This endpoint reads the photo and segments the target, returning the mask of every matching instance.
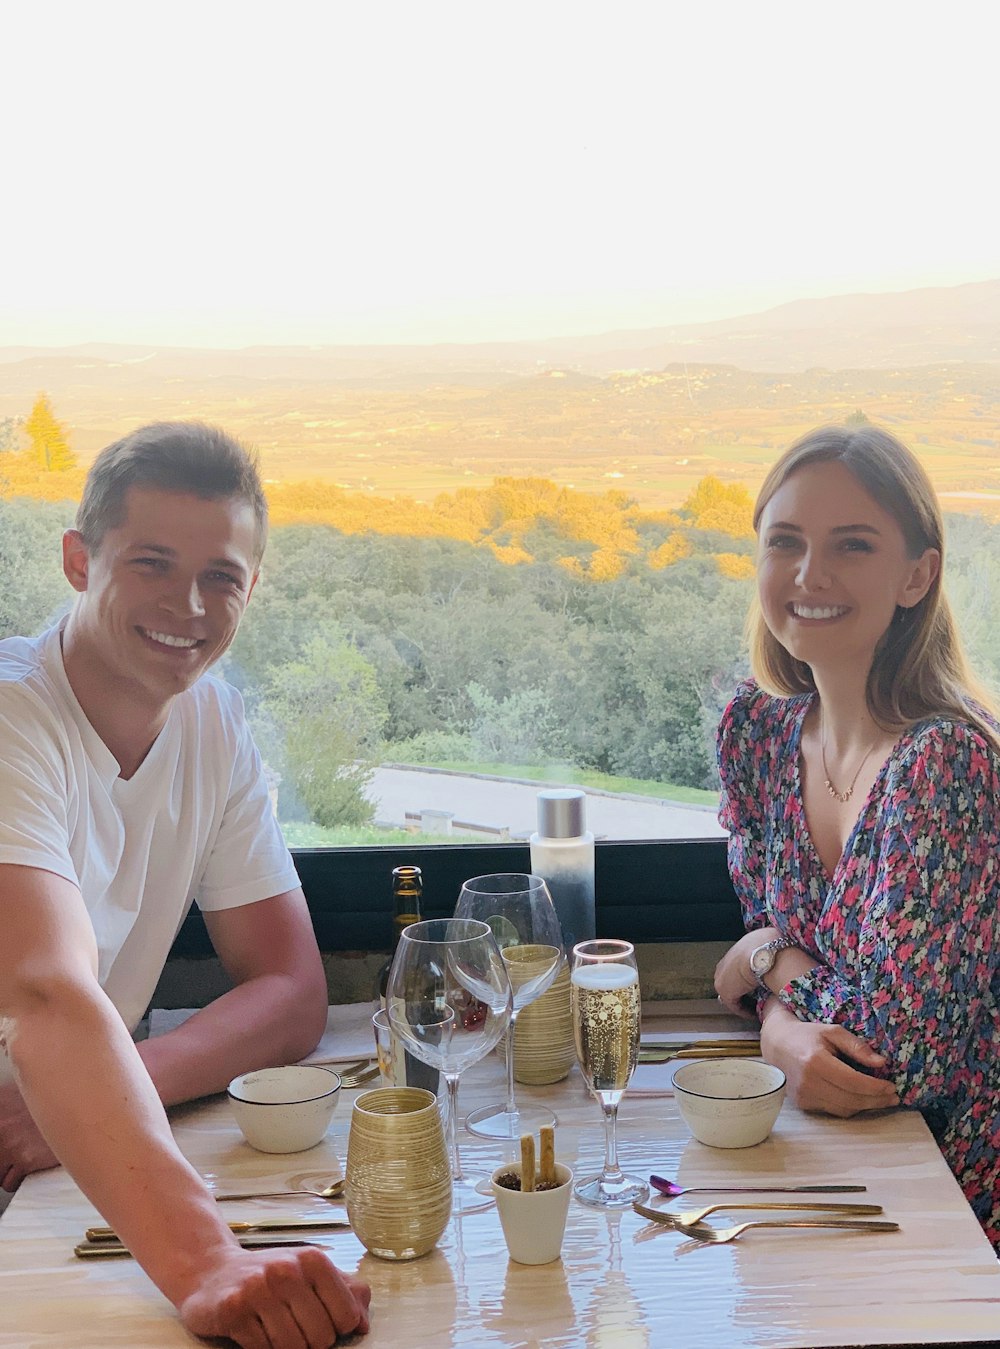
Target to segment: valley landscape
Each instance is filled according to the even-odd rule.
[[[39,630],[68,600],[53,541],[70,519],[87,465],[101,447],[149,420],[201,418],[218,424],[259,448],[273,526],[262,578],[222,672],[240,688],[276,788],[281,816],[297,843],[366,842],[378,837],[373,775],[404,765],[584,784],[603,790],[703,806],[715,798],[714,728],[732,689],[747,669],[741,630],[753,587],[751,509],[754,490],[784,446],[817,423],[870,420],[888,427],[916,449],[940,492],[950,528],[949,591],[974,662],[992,689],[1000,684],[1000,281],[944,289],[802,302],[723,323],[539,342],[441,346],[194,349],[94,345],[62,349],[0,348],[0,635]],[[65,433],[59,455],[33,452],[30,430],[41,391]],[[456,776],[454,814],[463,819],[463,777]]]
[[[706,474],[754,488],[781,447],[810,426],[860,413],[910,440],[954,508],[1000,512],[1000,280],[949,288],[799,302],[727,322],[539,342],[397,347],[250,348],[230,351],[92,346],[64,349],[0,348],[0,419],[24,418],[38,390],[47,391],[82,464],[124,431],[153,419],[200,418],[215,422],[259,446],[265,475],[272,483],[312,480],[359,492],[431,502],[438,493],[488,485],[496,476],[542,476],[562,486],[590,492],[619,488],[646,509],[677,507]]]

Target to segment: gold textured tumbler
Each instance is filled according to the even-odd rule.
[[[365,1092],[354,1103],[348,1143],[345,1195],[348,1216],[357,1237],[373,1255],[392,1260],[410,1260],[425,1254],[433,1248],[451,1217],[452,1179],[436,1096],[422,1088],[392,1087]]]

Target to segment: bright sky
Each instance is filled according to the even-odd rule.
[[[4,8],[0,116],[4,143],[0,215],[0,344],[53,344],[97,340],[203,345],[462,340],[551,336],[724,317],[807,296],[949,284],[1000,276],[996,59],[1000,44],[1000,7],[991,0],[682,0],[442,0],[89,0],[85,5],[36,0]]]

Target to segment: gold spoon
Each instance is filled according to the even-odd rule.
[[[230,1193],[217,1194],[215,1197],[218,1202],[250,1200],[263,1198],[290,1197],[308,1195],[327,1200],[342,1199],[345,1183],[343,1177],[321,1188],[315,1188],[304,1184],[295,1189],[288,1189],[274,1192]]]

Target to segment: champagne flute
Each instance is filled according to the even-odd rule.
[[[602,1106],[605,1125],[605,1159],[602,1173],[579,1180],[573,1192],[582,1203],[603,1208],[623,1208],[648,1196],[648,1185],[638,1176],[625,1174],[618,1163],[616,1143],[617,1109],[637,1062],[640,1033],[640,995],[634,947],[626,941],[598,939],[577,944],[573,949],[571,979],[571,1005],[577,1056],[586,1084]]]
[[[386,986],[386,1007],[392,1028],[415,1057],[443,1073],[448,1091],[448,1134],[452,1161],[453,1214],[475,1212],[491,1204],[462,1173],[456,1131],[458,1082],[461,1072],[493,1050],[509,1024],[512,1000],[510,980],[497,944],[486,923],[466,918],[432,919],[409,925],[402,931]]]
[[[466,1117],[466,1128],[475,1135],[514,1141],[526,1133],[557,1122],[553,1111],[539,1104],[517,1104],[514,1083],[514,1032],[519,1011],[546,991],[558,976],[564,957],[560,923],[544,879],[521,873],[500,873],[472,878],[463,884],[455,911],[456,917],[479,919],[487,923],[495,937],[508,970],[514,1000],[506,1038],[507,1100],[477,1108]]]

